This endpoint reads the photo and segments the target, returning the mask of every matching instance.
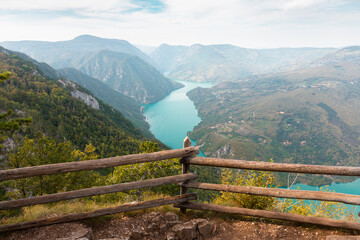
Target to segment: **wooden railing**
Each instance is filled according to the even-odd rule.
[[[184,157],[197,155],[199,152],[199,147],[188,147],[182,149],[162,151],[153,153],[139,154],[130,155],[101,159],[53,164],[29,167],[4,170],[0,170],[0,181],[11,180],[37,176],[98,169],[132,164],[145,163],[170,159],[175,158],[183,159]],[[191,173],[139,181],[119,184],[58,193],[15,200],[5,201],[0,202],[0,210],[5,210],[23,207],[84,197],[125,191],[129,190],[160,186],[167,184],[175,184],[196,179],[198,175]],[[60,216],[41,219],[20,223],[4,225],[0,226],[0,232],[11,231],[59,223],[81,220],[94,217],[119,213],[160,206],[185,202],[196,199],[196,194],[185,194],[148,201],[125,204],[115,207],[101,209],[89,212],[80,213],[76,213]]]
[[[309,191],[243,186],[239,186],[193,182],[189,182],[196,179],[197,175],[190,172],[190,165],[211,166],[215,167],[271,171],[298,173],[352,176],[360,176],[360,167],[321,166],[311,165],[274,163],[198,157],[199,147],[191,147],[191,139],[185,138],[183,149],[162,151],[154,153],[138,154],[86,161],[54,164],[4,170],[0,170],[0,181],[11,180],[29,177],[105,168],[133,164],[160,161],[178,157],[182,166],[182,174],[178,175],[146,180],[78,190],[21,199],[0,202],[0,210],[5,210],[40,204],[118,192],[136,189],[160,186],[167,184],[180,184],[180,195],[153,200],[125,204],[115,207],[101,209],[89,212],[68,214],[63,216],[53,217],[20,223],[4,225],[0,226],[0,232],[16,230],[59,223],[81,220],[94,217],[166,205],[172,204],[180,208],[181,212],[186,213],[186,209],[202,210],[244,215],[265,218],[276,219],[350,229],[360,230],[360,223],[319,217],[303,216],[279,212],[223,206],[189,201],[196,200],[196,193],[186,193],[191,188],[239,193],[284,198],[316,200],[338,202],[356,205],[360,205],[360,196],[356,195],[327,192]]]

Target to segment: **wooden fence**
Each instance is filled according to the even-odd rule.
[[[125,204],[115,207],[101,209],[89,212],[68,214],[62,216],[45,218],[26,222],[0,226],[0,232],[11,231],[34,227],[66,222],[81,220],[94,217],[166,205],[172,204],[180,208],[181,212],[186,213],[186,209],[204,210],[265,218],[276,219],[350,229],[360,230],[360,223],[348,221],[331,219],[320,217],[303,216],[279,212],[223,206],[190,201],[196,199],[196,193],[188,193],[188,189],[191,188],[239,193],[284,198],[316,200],[338,202],[356,205],[360,205],[360,196],[356,195],[337,193],[269,188],[215,184],[196,182],[189,182],[197,179],[197,175],[190,172],[190,165],[211,166],[215,167],[271,171],[298,173],[355,176],[360,176],[360,167],[324,166],[259,162],[212,158],[196,157],[199,152],[199,147],[191,147],[191,140],[185,137],[183,149],[162,151],[154,153],[138,154],[93,160],[45,165],[4,170],[0,170],[0,181],[11,180],[30,177],[79,171],[90,170],[133,164],[160,161],[178,157],[182,166],[182,174],[178,175],[126,183],[91,188],[7,201],[0,202],[0,210],[5,210],[59,201],[118,192],[136,189],[160,186],[167,184],[180,184],[180,195],[153,200]]]

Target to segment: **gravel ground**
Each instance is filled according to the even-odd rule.
[[[319,228],[312,226],[299,226],[295,223],[281,222],[273,222],[257,220],[236,220],[232,219],[227,221],[219,218],[207,219],[216,224],[216,235],[208,238],[210,240],[258,240],[266,240],[285,239],[294,240],[298,239],[325,240],[328,235],[355,235],[355,231],[343,231],[336,229]],[[147,229],[151,221],[151,213],[138,213],[130,216],[116,215],[118,216],[105,220],[103,219],[99,221],[95,220],[81,222],[67,223],[29,229],[0,235],[0,239],[9,240],[45,240],[69,237],[71,233],[86,228],[91,228],[95,240],[109,238],[129,239],[129,237],[134,230],[142,230]],[[160,235],[143,237],[142,239],[161,240],[166,238],[165,234],[161,233]],[[180,216],[180,221],[186,221],[190,220],[189,216]],[[165,215],[165,212],[160,212],[161,217]]]

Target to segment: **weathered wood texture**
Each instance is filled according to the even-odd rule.
[[[189,209],[211,211],[233,214],[237,214],[264,218],[275,219],[304,223],[319,225],[341,228],[357,230],[360,230],[360,223],[338,220],[331,219],[319,217],[304,216],[291,214],[287,213],[282,213],[270,211],[249,209],[243,208],[229,207],[211,204],[198,203],[190,202],[185,203],[177,204],[176,203],[175,207],[185,207]]]
[[[109,158],[74,162],[62,163],[45,165],[21,168],[10,169],[6,170],[0,170],[0,181],[17,179],[36,176],[45,175],[56,174],[70,172],[99,169],[124,165],[141,163],[150,162],[193,155],[197,155],[199,152],[199,147],[190,147],[182,149],[170,150],[151,153],[129,155]]]
[[[143,209],[172,204],[176,204],[190,200],[196,200],[196,194],[192,193],[191,194],[179,195],[177,196],[154,200],[141,202],[131,203],[126,204],[115,207],[97,210],[89,212],[79,213],[75,213],[62,216],[47,218],[31,221],[20,223],[4,225],[0,226],[0,232],[12,231],[41,226],[49,225],[59,223],[69,222],[81,220],[100,216],[107,215]]]
[[[183,159],[187,157],[184,157],[180,159],[180,162],[184,162],[182,164],[182,174],[185,174],[189,172],[190,168],[190,164],[185,163],[185,159]],[[186,136],[183,142],[183,148],[186,148],[191,147],[191,139]],[[180,189],[180,194],[186,194],[188,190],[187,187],[183,186]],[[180,210],[182,213],[186,213],[186,208],[180,208]],[[184,183],[188,183],[188,181],[184,181]]]
[[[302,199],[329,201],[346,203],[347,204],[360,205],[360,195],[355,195],[339,193],[327,192],[314,191],[296,190],[283,189],[273,188],[268,188],[245,186],[224,185],[218,184],[212,184],[206,183],[193,182],[185,184],[180,184],[180,186],[185,186],[189,188],[194,188],[208,190],[224,191],[228,192],[241,193],[245,194],[267,196],[283,198]]]
[[[0,210],[12,209],[21,207],[34,205],[47,203],[78,198],[105,194],[118,192],[136,189],[159,186],[167,184],[173,184],[195,179],[197,178],[197,175],[193,173],[188,173],[186,174],[178,175],[140,181],[124,183],[120,184],[84,189],[74,191],[64,192],[29,198],[7,201],[0,202]]]
[[[194,157],[184,158],[183,162],[196,165],[213,166],[217,167],[234,168],[241,169],[262,170],[266,171],[289,172],[297,173],[316,174],[336,175],[349,176],[360,176],[360,167],[331,166],[315,165],[293,164],[264,162],[252,161],[238,160],[215,158]]]

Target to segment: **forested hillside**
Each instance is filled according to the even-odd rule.
[[[338,64],[276,74],[252,77],[243,81],[222,83],[211,89],[195,89],[188,94],[198,108],[202,121],[190,135],[200,145],[207,156],[267,161],[272,159],[276,162],[336,165],[358,166],[360,154],[360,116],[358,112],[360,91],[360,66],[358,62],[350,62],[346,61]],[[308,177],[302,179],[303,182],[319,185],[333,181],[333,179],[328,179],[324,182]]]
[[[98,98],[107,103],[119,111],[128,119],[147,136],[152,137],[148,124],[145,120],[142,114],[142,106],[133,100],[117,91],[110,88],[104,83],[97,79],[91,77],[73,68],[66,68],[62,69],[59,69],[58,72],[69,80],[87,89]]]
[[[157,142],[151,142],[123,116],[120,112],[92,96],[89,91],[64,78],[50,78],[43,73],[34,60],[29,61],[17,56],[21,54],[1,48],[0,57],[0,151],[0,169],[6,169],[74,161],[78,161],[138,153],[157,151],[165,147]],[[179,172],[180,165],[174,164],[175,159],[158,163],[152,163],[135,166],[126,166],[96,171],[86,171],[35,177],[11,181],[5,181],[0,184],[0,201],[35,196],[96,186],[137,180],[143,178],[154,178]],[[92,204],[99,202],[107,203],[139,198],[139,190],[132,193],[118,193],[89,200]],[[166,186],[161,188],[153,190],[152,194],[162,193],[171,194],[178,190],[177,186]],[[1,218],[15,216],[25,209],[13,211],[4,211],[0,213]],[[49,71],[54,71],[47,67]]]
[[[71,141],[74,145],[80,149],[84,149],[87,144],[91,143],[96,146],[98,154],[102,157],[120,155],[138,152],[140,143],[144,138],[140,131],[134,127],[132,123],[123,116],[120,112],[98,100],[98,109],[87,105],[82,101],[75,98],[71,95],[80,92],[90,96],[89,92],[73,84],[62,84],[56,79],[51,79],[44,75],[38,67],[31,62],[18,57],[15,53],[1,48],[0,59],[0,72],[8,71],[12,74],[9,79],[1,83],[0,92],[1,90],[0,107],[2,111],[13,109],[15,116],[24,117],[33,117],[33,123],[21,130],[20,134],[33,138],[37,132],[41,132],[50,137],[60,140],[66,140]]]

